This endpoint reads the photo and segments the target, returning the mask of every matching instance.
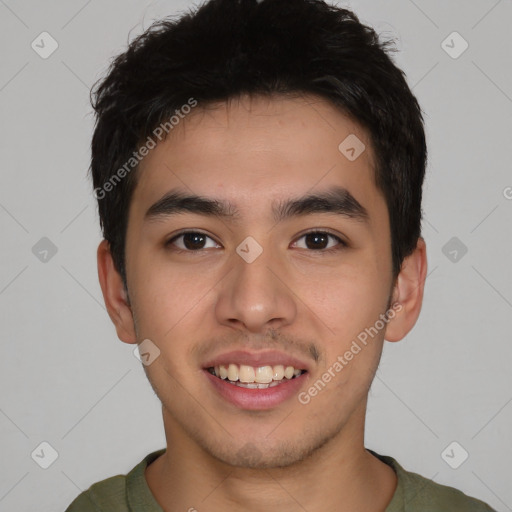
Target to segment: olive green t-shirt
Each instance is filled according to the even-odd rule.
[[[126,475],[117,475],[95,483],[87,490],[81,493],[64,512],[164,512],[153,496],[145,478],[145,468],[166,450],[162,449],[149,454]],[[371,450],[368,451],[393,468],[397,476],[397,487],[390,503],[384,512],[497,512],[485,503],[475,498],[470,497],[455,488],[439,484],[427,479],[416,473],[406,471],[392,457],[380,455]]]

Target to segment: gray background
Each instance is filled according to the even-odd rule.
[[[1,241],[0,292],[2,356],[0,360],[0,510],[62,511],[83,490],[96,481],[131,469],[149,452],[165,446],[160,406],[130,345],[119,342],[105,310],[97,278],[95,252],[100,236],[95,202],[86,173],[93,122],[88,101],[89,86],[104,73],[110,59],[157,17],[177,13],[192,4],[183,0],[146,3],[140,0],[56,0],[43,2],[0,0],[0,131],[0,213]],[[430,155],[424,202],[424,235],[428,245],[429,271],[422,314],[414,330],[401,343],[386,343],[381,364],[370,394],[365,446],[394,457],[406,468],[480,498],[501,512],[512,510],[511,459],[512,384],[511,380],[512,256],[512,176],[509,157],[512,129],[512,40],[509,35],[512,12],[511,0],[461,1],[363,0],[345,4],[385,36],[396,37],[400,52],[396,57],[425,112]],[[60,46],[45,60],[30,45],[46,30]],[[455,59],[463,41],[448,35],[456,30],[470,47]],[[51,449],[41,443],[47,441],[59,456],[46,470],[39,466],[51,461]],[[461,465],[465,449],[470,455]]]

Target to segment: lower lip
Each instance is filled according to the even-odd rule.
[[[296,395],[305,382],[307,372],[303,373],[299,376],[276,386],[263,389],[254,389],[246,388],[231,384],[229,382],[214,375],[207,370],[203,370],[206,376],[216,390],[224,399],[240,408],[248,410],[263,410],[272,408],[277,406]]]

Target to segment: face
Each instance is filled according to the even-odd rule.
[[[378,322],[391,300],[392,276],[390,228],[385,200],[374,184],[373,156],[366,132],[323,100],[311,97],[244,98],[190,114],[142,161],[129,213],[126,253],[128,291],[138,342],[149,338],[161,354],[144,370],[163,405],[166,433],[191,440],[203,451],[229,464],[251,467],[286,466],[302,459],[348,430],[362,429],[367,394],[379,360],[386,328]],[[341,142],[354,134],[366,147],[355,160],[338,149]],[[363,344],[361,333],[377,325],[381,328]],[[304,371],[294,378],[282,378],[287,369]],[[244,383],[257,379],[261,387]]]

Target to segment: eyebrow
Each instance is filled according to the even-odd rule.
[[[279,201],[272,206],[273,218],[276,223],[295,216],[300,216],[317,213],[331,213],[365,223],[369,223],[369,214],[365,207],[361,205],[347,189],[343,187],[335,186],[324,192],[306,195],[301,197]],[[215,217],[227,220],[237,220],[240,214],[234,205],[227,201],[190,194],[180,190],[172,190],[154,203],[145,213],[144,220],[149,221],[157,220],[174,215],[188,212],[196,214]]]

